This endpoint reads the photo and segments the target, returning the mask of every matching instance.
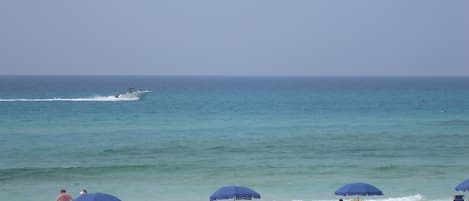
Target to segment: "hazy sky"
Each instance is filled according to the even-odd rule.
[[[365,75],[469,75],[469,1],[464,0],[244,0],[62,0],[0,0],[0,74],[140,74],[163,75]]]

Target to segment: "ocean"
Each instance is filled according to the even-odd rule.
[[[64,188],[76,198],[83,187],[90,192],[106,192],[127,201],[208,201],[210,195],[224,185],[240,185],[249,187],[260,193],[263,201],[293,201],[339,200],[333,193],[344,184],[355,182],[368,182],[384,191],[384,196],[365,197],[366,200],[400,201],[452,200],[452,195],[461,193],[454,190],[456,185],[469,177],[469,77],[240,77],[206,76],[0,76],[0,200],[17,201],[54,201],[60,188]],[[124,91],[130,87],[151,90],[150,94],[141,100],[113,98],[114,94]]]

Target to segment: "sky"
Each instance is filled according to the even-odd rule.
[[[284,75],[329,76],[371,76],[375,75],[394,76],[469,76],[469,1],[465,0],[167,0],[0,0],[0,75],[229,75],[280,76]]]

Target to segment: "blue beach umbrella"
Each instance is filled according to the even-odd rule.
[[[469,191],[469,179],[467,180],[466,180],[461,183],[455,187],[455,190],[458,191]]]
[[[352,183],[344,185],[335,192],[335,195],[346,196],[355,196],[355,194],[358,198],[358,201],[360,195],[364,196],[379,195],[383,195],[383,192],[374,186],[366,183]]]
[[[240,186],[226,186],[219,189],[210,196],[210,201],[213,201],[223,199],[244,200],[250,200],[254,198],[257,199],[261,198],[260,194],[249,188]]]
[[[87,194],[84,194],[73,200],[76,201],[121,201],[120,199],[112,195],[111,195],[104,193],[91,193]]]

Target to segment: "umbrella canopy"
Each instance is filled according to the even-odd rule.
[[[120,199],[112,195],[111,195],[104,193],[90,193],[88,194],[84,194],[74,200],[75,201],[121,201]]]
[[[348,196],[359,195],[363,195],[367,196],[372,195],[383,195],[383,192],[374,186],[366,183],[350,183],[352,184],[347,184],[338,189],[335,193],[335,195]]]
[[[210,196],[210,201],[212,201],[222,199],[232,199],[237,200],[235,199],[242,200],[250,200],[254,198],[258,199],[260,198],[260,194],[249,188],[240,186],[226,186],[219,189]]]
[[[461,183],[455,187],[455,190],[458,191],[469,191],[469,179],[467,180],[466,180]]]

